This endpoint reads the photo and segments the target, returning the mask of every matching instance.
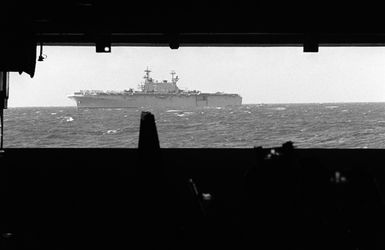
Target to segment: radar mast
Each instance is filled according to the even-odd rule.
[[[150,79],[150,74],[151,70],[148,69],[148,65],[146,69],[146,70],[143,71],[147,74],[144,76],[144,79]]]
[[[174,76],[176,73],[173,69],[170,74],[172,75],[172,78],[171,79],[172,83],[176,84],[179,79],[178,76],[174,77]]]

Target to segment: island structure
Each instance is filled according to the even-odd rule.
[[[135,91],[131,87],[129,90],[117,91],[82,90],[67,97],[74,100],[78,108],[143,108],[147,107],[164,108],[173,108],[178,109],[182,108],[205,107],[219,107],[241,105],[242,103],[242,97],[238,94],[232,94],[219,92],[215,93],[203,93],[197,90],[187,91],[179,89],[177,85],[179,78],[173,70],[171,73],[171,81],[164,80],[160,81],[155,80],[150,77],[150,71],[147,66],[144,77],[144,81],[139,86],[139,90]]]

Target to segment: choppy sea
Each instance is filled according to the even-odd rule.
[[[271,147],[279,146],[286,141],[293,141],[296,147],[305,148],[385,148],[385,103],[322,103],[320,104],[267,104],[245,105],[234,107],[220,107],[179,110],[149,110],[155,115],[161,147],[168,148],[216,148],[220,147],[233,148],[248,148],[256,146]],[[78,109],[74,107],[38,107],[34,108],[10,108],[6,110],[4,116],[4,148],[47,147],[71,147],[75,148],[94,147],[121,148],[133,148],[137,147],[139,136],[140,114],[142,110],[134,109]]]

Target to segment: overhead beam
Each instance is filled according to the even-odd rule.
[[[170,36],[169,33],[111,33],[110,40],[112,46],[163,46],[167,47],[172,46],[248,46],[303,46],[305,42],[310,42],[304,33],[180,33],[176,36]],[[317,44],[320,46],[385,46],[385,33],[319,33],[317,36]],[[69,45],[86,46],[95,46],[95,36],[85,33],[41,33],[37,35],[37,41],[42,42],[46,45],[54,45],[65,46]]]

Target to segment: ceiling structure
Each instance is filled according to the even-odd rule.
[[[307,41],[311,40],[322,46],[355,45],[385,45],[385,28],[381,6],[362,2],[358,4],[350,3],[343,4],[324,1],[311,4],[288,1],[283,3],[271,1],[247,2],[235,1],[229,2],[189,1],[171,2],[161,1],[155,2],[143,1],[131,2],[79,0],[69,0],[67,1],[31,1],[23,3],[17,1],[1,4],[2,8],[0,16],[2,37],[14,36],[20,37],[24,34],[32,34],[37,42],[52,45],[90,45],[101,39],[108,40],[114,45],[126,45],[165,46],[175,43],[182,46],[297,46],[301,46]]]

